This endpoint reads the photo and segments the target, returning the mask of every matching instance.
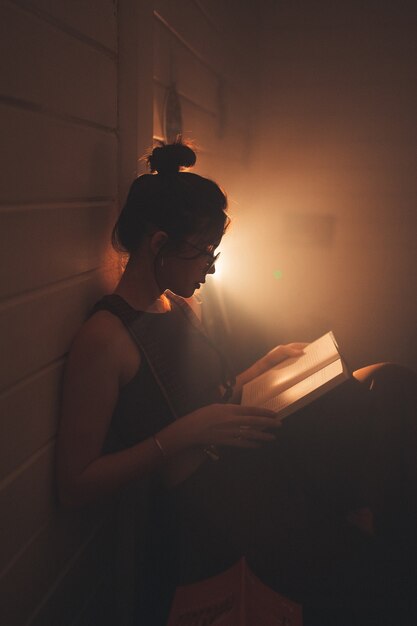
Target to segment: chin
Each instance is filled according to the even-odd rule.
[[[192,297],[196,290],[196,286],[194,286],[190,288],[185,288],[171,289],[172,292],[179,296],[183,298],[188,298]]]

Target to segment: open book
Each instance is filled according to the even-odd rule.
[[[301,606],[270,589],[255,576],[248,566],[243,557],[239,562],[225,572],[213,577],[197,583],[177,588],[167,626],[203,626],[207,625],[220,626],[302,626],[302,611]]]
[[[333,334],[331,331],[304,347],[304,354],[298,357],[288,358],[243,386],[241,404],[249,406],[260,406],[277,412],[281,418],[285,417],[306,405],[349,378],[350,375],[340,354]]]

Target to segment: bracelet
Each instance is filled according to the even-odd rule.
[[[214,462],[219,460],[220,459],[220,455],[217,448],[213,445],[207,445],[203,450],[203,452],[207,455],[210,460]]]
[[[167,455],[166,452],[162,446],[159,440],[156,436],[157,435],[153,435],[152,438],[155,444],[161,453],[162,457],[164,457],[164,459]]]

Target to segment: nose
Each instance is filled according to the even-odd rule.
[[[215,267],[214,263],[210,269],[209,267],[209,271],[208,269],[207,274],[214,274],[216,270]]]

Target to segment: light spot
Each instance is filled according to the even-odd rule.
[[[273,273],[274,277],[276,280],[280,280],[281,279],[283,274],[281,270],[276,269]]]

